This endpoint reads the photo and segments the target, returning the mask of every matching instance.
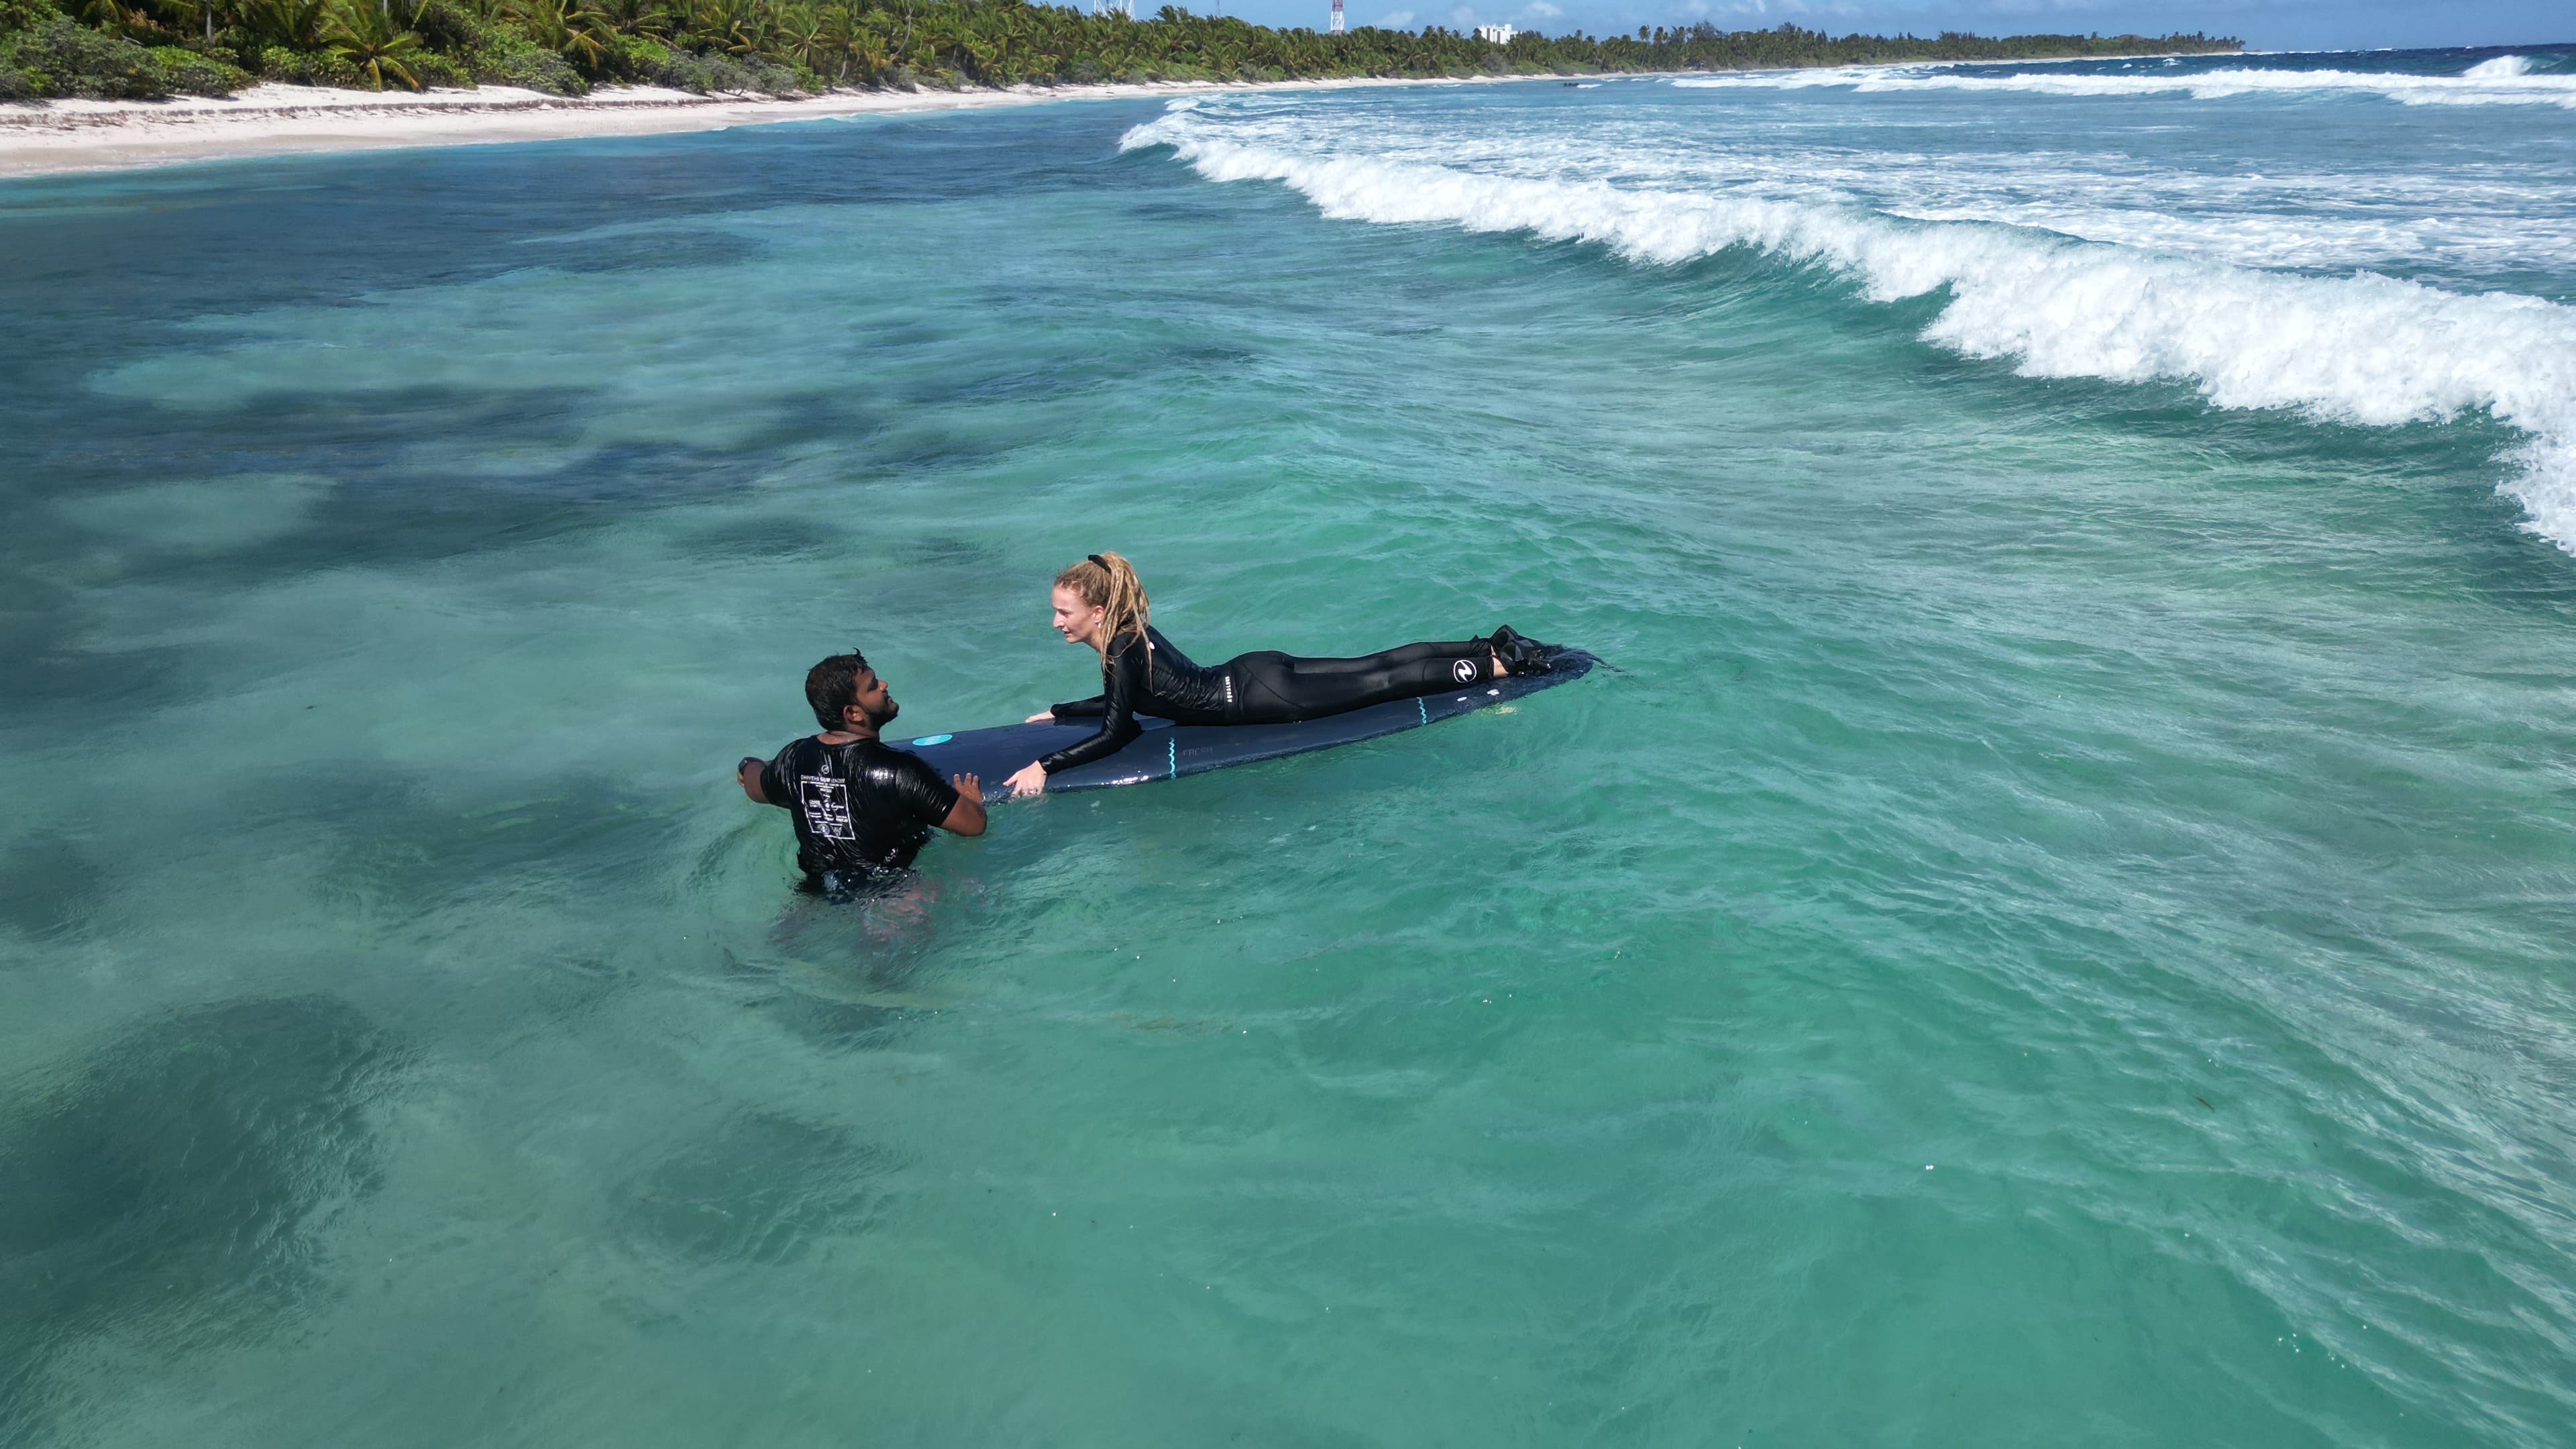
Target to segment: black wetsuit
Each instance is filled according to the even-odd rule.
[[[1149,625],[1142,644],[1132,635],[1121,635],[1104,657],[1104,695],[1052,706],[1057,719],[1097,717],[1103,721],[1099,732],[1037,762],[1050,774],[1112,755],[1142,733],[1133,716],[1143,713],[1183,724],[1269,724],[1320,718],[1395,700],[1437,693],[1483,679],[1490,673],[1491,645],[1484,640],[1414,644],[1358,658],[1300,658],[1272,650],[1244,654],[1215,667],[1197,666]]]
[[[798,861],[811,888],[837,893],[906,870],[934,827],[946,819],[960,793],[918,756],[889,748],[872,738],[831,745],[810,736],[787,745],[761,772],[760,787],[765,800],[790,811],[799,846]]]

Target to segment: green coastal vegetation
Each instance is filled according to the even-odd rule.
[[[1167,6],[1148,19],[1012,0],[0,0],[0,101],[227,94],[260,81],[381,88],[501,84],[572,96],[603,84],[654,84],[688,91],[792,95],[841,87],[912,88],[1171,80],[1254,81],[1335,77],[1411,78],[1799,67],[1914,61],[2001,60],[2239,50],[2237,40],[2200,35],[1832,36],[1792,26],[1730,33],[1705,24],[1611,36],[1519,34],[1503,45],[1435,26],[1416,32],[1365,27],[1342,34],[1265,27]]]

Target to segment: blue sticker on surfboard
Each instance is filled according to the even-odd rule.
[[[1189,775],[1347,744],[1413,729],[1511,701],[1585,676],[1598,661],[1590,653],[1566,648],[1554,654],[1549,674],[1482,681],[1446,692],[1377,705],[1316,720],[1274,725],[1196,726],[1139,716],[1144,733],[1113,756],[1049,776],[1047,792],[1108,788]],[[894,746],[918,755],[945,776],[966,773],[979,775],[990,800],[1000,795],[1000,782],[1030,762],[1096,732],[1096,721],[1080,719],[1003,726],[921,737]]]

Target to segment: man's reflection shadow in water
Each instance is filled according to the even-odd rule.
[[[774,974],[780,986],[810,1002],[895,1014],[933,1012],[955,1005],[954,999],[930,988],[931,959],[944,934],[941,926],[951,907],[973,904],[983,896],[979,883],[935,880],[916,871],[847,891],[804,892],[780,913],[767,934],[769,962],[745,962],[744,966]]]

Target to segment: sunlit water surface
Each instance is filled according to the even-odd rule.
[[[661,138],[236,164],[0,189],[0,1323],[0,1441],[49,1445],[2545,1445],[2576,1441],[2576,575],[2566,461],[2576,425],[2576,117],[2564,55],[2192,62],[2329,79],[2150,85],[2152,62],[1678,86],[1643,80],[1105,104]],[[785,822],[732,790],[729,764],[807,730],[797,684],[821,653],[863,646],[922,733],[1001,721],[1086,690],[1086,662],[1044,629],[1051,572],[1102,547],[1136,557],[1184,648],[1343,652],[1512,624],[1618,666],[1506,713],[1211,777],[999,809],[989,836],[933,845],[912,888],[864,912],[799,899]]]

